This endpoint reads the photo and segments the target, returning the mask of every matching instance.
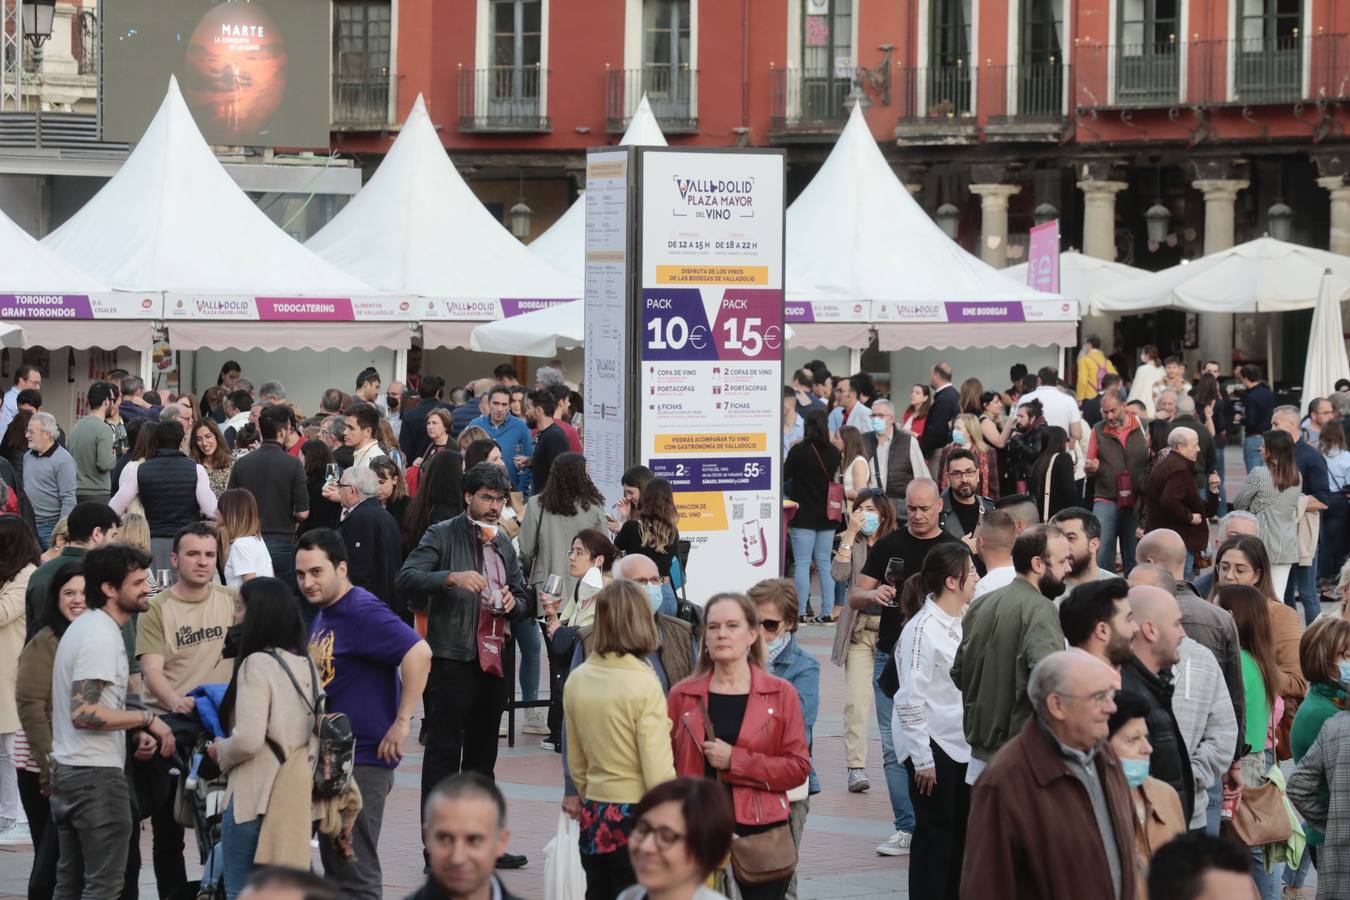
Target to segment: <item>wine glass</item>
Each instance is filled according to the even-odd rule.
[[[543,612],[550,613],[555,610],[561,598],[562,581],[561,576],[554,574],[549,574],[539,592],[540,599],[544,608]]]
[[[335,463],[330,463],[326,465],[326,482],[337,482],[341,474],[341,469],[339,465]]]

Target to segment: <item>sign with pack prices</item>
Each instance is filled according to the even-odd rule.
[[[693,151],[644,147],[640,152],[640,261],[633,329],[640,369],[636,414],[640,420],[638,460],[671,483],[679,512],[681,537],[692,542],[687,571],[689,598],[699,603],[729,586],[739,590],[776,573],[780,556],[782,363],[785,340],[783,277],[784,164],[781,152]]]

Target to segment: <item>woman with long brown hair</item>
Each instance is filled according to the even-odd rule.
[[[199,419],[193,426],[187,454],[207,471],[209,487],[219,499],[227,489],[231,472],[235,461],[218,426],[211,418]]]
[[[795,869],[796,855],[788,825],[789,811],[787,792],[806,782],[810,772],[810,759],[800,698],[790,683],[765,671],[767,655],[755,605],[743,594],[721,593],[710,598],[705,606],[704,643],[697,672],[670,688],[667,710],[671,719],[675,769],[678,775],[715,777],[729,790],[735,814],[735,834],[762,846],[767,863]],[[791,877],[755,884],[742,879],[737,850],[733,841],[732,866],[743,900],[782,900]]]
[[[1298,562],[1297,522],[1301,480],[1295,461],[1293,441],[1285,431],[1273,429],[1265,433],[1260,453],[1263,465],[1252,469],[1232,503],[1232,508],[1253,512],[1259,521],[1261,538],[1267,549],[1273,569],[1271,575],[1276,596],[1282,599],[1292,565]]]
[[[909,402],[900,419],[900,429],[917,437],[922,435],[925,427],[927,415],[932,406],[931,395],[931,390],[926,384],[915,384],[912,388],[909,397]]]
[[[673,616],[677,608],[674,590],[671,580],[672,566],[677,558],[679,535],[678,526],[679,514],[674,502],[672,489],[668,480],[654,477],[642,490],[634,517],[625,522],[615,537],[614,544],[622,554],[638,553],[649,557],[656,564],[663,583],[664,600],[660,613]]]
[[[870,481],[870,469],[866,451],[861,432],[857,428],[850,426],[843,426],[831,438],[831,442],[840,452],[839,476],[845,490],[845,495],[850,505],[862,491],[866,490]]]
[[[868,723],[872,717],[874,688],[874,660],[881,617],[854,609],[846,602],[836,624],[831,657],[833,664],[845,667],[846,693],[843,715],[843,733],[848,790],[856,793],[870,790],[870,782],[865,771],[868,745]],[[869,551],[878,541],[895,529],[897,520],[893,507],[880,489],[869,489],[860,494],[840,540],[840,546],[833,559],[831,574],[837,583],[844,583],[850,588],[865,564]]]
[[[1258,589],[1244,585],[1228,585],[1218,589],[1216,599],[1219,606],[1231,613],[1238,632],[1246,704],[1244,741],[1249,751],[1240,760],[1244,787],[1256,788],[1268,781],[1267,773],[1275,761],[1273,737],[1279,717],[1277,710],[1277,685],[1280,679],[1267,602]],[[1252,873],[1262,897],[1273,896],[1280,880],[1280,866],[1269,872],[1264,865],[1262,848],[1256,846],[1252,851]]]
[[[237,488],[225,491],[221,496],[218,507],[221,566],[225,584],[230,587],[237,587],[257,577],[274,577],[274,571],[270,555],[261,535],[259,511],[254,495],[250,491]]]
[[[961,414],[968,414],[978,417],[984,410],[984,405],[982,401],[983,387],[982,383],[979,379],[972,377],[962,381],[959,393],[959,406]]]

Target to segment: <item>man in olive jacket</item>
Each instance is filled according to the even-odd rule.
[[[1064,532],[1052,525],[1040,525],[1025,530],[1015,539],[1012,554],[1016,578],[1008,585],[978,598],[965,613],[962,638],[950,673],[963,698],[965,735],[973,753],[967,772],[967,782],[972,784],[1001,747],[1015,736],[1032,715],[1032,704],[1026,689],[1031,671],[1043,658],[1066,647],[1053,599],[1059,596],[1072,565],[1072,552]]]
[[[492,779],[498,750],[498,728],[515,673],[502,673],[502,661],[489,637],[502,634],[510,623],[523,622],[529,615],[524,578],[516,552],[497,523],[511,490],[504,469],[482,462],[466,471],[463,481],[465,513],[430,527],[398,573],[395,587],[402,593],[427,596],[427,641],[434,655],[424,699],[427,735],[421,781],[423,802],[440,781],[462,771],[476,771]],[[496,674],[484,669],[496,657]],[[492,614],[480,619],[481,610]]]

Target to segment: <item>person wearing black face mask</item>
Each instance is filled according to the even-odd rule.
[[[964,617],[962,639],[950,673],[964,700],[964,732],[973,752],[966,777],[970,785],[1004,744],[1017,735],[1034,712],[1026,688],[1031,670],[1045,657],[1064,648],[1064,636],[1053,600],[1061,594],[1074,558],[1065,534],[1055,525],[1041,525],[1026,529],[1015,539],[1012,555],[1016,578],[1007,586],[988,593],[971,604]]]

